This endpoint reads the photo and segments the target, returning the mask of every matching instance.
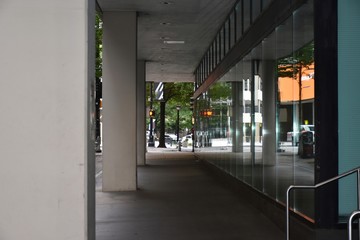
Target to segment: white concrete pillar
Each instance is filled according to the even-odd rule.
[[[146,103],[145,105],[146,99],[146,84],[145,80],[146,66],[146,62],[143,60],[139,60],[137,63],[137,165],[145,165],[146,163],[145,157],[146,147]]]
[[[275,78],[276,62],[269,60],[267,61],[262,61],[262,74],[261,74],[263,82],[263,161],[265,165],[276,165],[276,152],[277,148],[276,143],[276,90]]]
[[[136,74],[137,70],[136,65],[137,58],[136,54],[137,42],[137,19],[136,12],[104,12],[103,15],[103,88],[103,191],[119,191],[136,190],[137,186],[136,170],[137,164],[136,144],[137,108],[137,81]]]
[[[242,81],[237,81],[239,82],[232,82],[232,96],[233,100],[232,105],[232,152],[243,152],[243,119],[244,108],[243,107],[243,85]]]
[[[35,1],[21,0],[1,0],[0,7],[1,50],[0,65],[1,79],[0,86],[0,150],[1,154],[0,183],[1,194],[0,201],[0,239],[13,240],[25,239],[36,240],[95,239],[94,162],[94,136],[89,132],[93,130],[94,82],[94,2],[81,0],[59,1],[39,0]]]

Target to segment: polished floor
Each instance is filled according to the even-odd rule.
[[[191,152],[176,152],[155,152],[147,153],[147,165],[138,168],[138,184],[139,190],[135,192],[121,192],[113,193],[101,191],[101,172],[97,173],[96,214],[96,240],[208,240],[262,240],[285,239],[285,234],[272,222],[250,204],[242,199],[242,194],[234,191],[221,183],[204,169]],[[100,157],[97,163],[101,163]]]

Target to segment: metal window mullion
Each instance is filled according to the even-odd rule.
[[[245,1],[241,0],[241,35],[245,34],[244,33],[244,2]]]
[[[255,163],[255,62],[256,61],[252,60],[251,65],[251,75],[250,82],[251,100],[251,147],[250,145],[251,153],[252,166],[254,167]]]
[[[225,58],[226,52],[226,33],[225,24],[223,27],[223,37],[224,41],[223,48],[223,55]]]
[[[249,27],[252,25],[253,21],[253,5],[252,0],[250,2],[250,26]]]
[[[236,44],[237,40],[237,12],[235,8],[233,13],[234,15],[234,44]]]
[[[228,52],[231,48],[231,18],[229,15],[228,24],[228,28],[229,32],[228,35]]]

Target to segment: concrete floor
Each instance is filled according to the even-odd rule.
[[[106,193],[101,191],[101,175],[97,178],[96,240],[206,240],[230,240],[285,239],[285,234],[260,212],[247,202],[242,199],[241,193],[236,193],[220,183],[198,163],[191,152],[163,152],[161,153],[147,153],[147,165],[138,168],[138,182],[139,190],[135,192]]]

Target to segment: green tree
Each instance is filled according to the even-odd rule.
[[[102,45],[103,27],[103,23],[99,15],[100,14],[96,14],[95,28],[96,40],[96,61],[95,66],[96,74],[96,78],[101,78],[102,76]]]
[[[191,128],[192,112],[190,109],[190,98],[193,94],[193,83],[176,82],[172,83],[164,83],[164,97],[163,101],[154,101],[153,106],[157,114],[156,122],[156,126],[158,126],[159,138],[159,147],[165,147],[165,131],[171,132],[175,132],[177,124],[177,113],[176,106],[180,106],[180,111],[179,120],[180,129]],[[148,89],[148,97],[149,95],[149,86]],[[147,104],[149,105],[149,101]]]
[[[289,77],[293,79],[298,83],[299,87],[299,128],[302,121],[302,77],[305,69],[309,69],[309,68],[314,62],[314,42],[312,41],[300,49],[294,52],[292,55],[278,60],[278,77]]]
[[[218,82],[211,87],[209,91],[209,96],[213,101],[226,100],[231,96],[231,87],[228,83],[224,82]]]

